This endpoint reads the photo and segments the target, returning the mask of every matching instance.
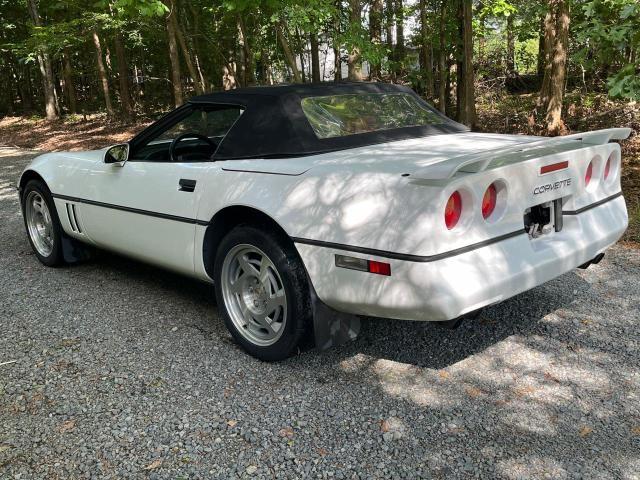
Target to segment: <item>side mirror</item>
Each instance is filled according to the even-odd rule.
[[[122,167],[128,159],[129,153],[129,146],[126,142],[125,144],[120,144],[109,147],[105,152],[104,157],[104,163],[109,164],[117,164]]]

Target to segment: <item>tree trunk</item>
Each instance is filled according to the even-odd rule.
[[[455,70],[457,67],[457,62],[455,62],[453,58],[452,58],[447,61],[446,91],[445,104],[445,110],[449,116],[453,116],[453,99],[456,94],[456,86],[453,82],[454,74]],[[454,115],[458,115],[457,110]]]
[[[54,96],[55,100],[56,110],[59,114],[60,115],[62,115],[62,110],[60,100],[60,98],[64,96],[62,88],[61,81],[56,78],[55,74],[53,75],[54,81]],[[52,70],[53,68],[53,61],[52,63]]]
[[[102,49],[100,39],[96,30],[92,30],[92,35],[94,46],[96,50],[96,63],[98,72],[98,76],[103,92],[106,110],[108,116],[112,117],[114,116],[114,112],[111,99],[108,80],[104,63],[102,56]]]
[[[301,48],[298,54],[300,62],[302,83],[306,83],[307,80],[304,53],[304,49],[305,49],[299,29],[296,26],[296,39],[297,45],[301,47]]]
[[[349,50],[348,59],[348,79],[351,81],[360,81],[363,79],[362,72],[362,65],[360,48],[356,45],[351,45]],[[351,25],[359,25],[361,22],[361,12],[362,6],[360,0],[349,0],[349,17]]]
[[[320,68],[319,53],[318,36],[317,32],[312,32],[309,36],[310,40],[311,56],[311,67],[312,83],[318,83],[321,81]]]
[[[24,64],[20,70],[16,64],[15,65],[16,72],[22,71],[22,81],[20,81],[18,87],[20,96],[22,100],[22,108],[25,113],[33,111],[33,92],[31,78],[31,69],[29,64]]]
[[[129,85],[129,71],[126,56],[124,41],[122,36],[119,32],[114,35],[114,40],[117,58],[120,99],[125,118],[128,122],[133,117],[134,113]]]
[[[342,80],[342,63],[340,45],[336,39],[334,39],[333,51],[334,55],[334,82],[338,82]]]
[[[64,83],[67,99],[69,110],[70,113],[75,114],[77,113],[77,97],[75,87],[73,81],[73,72],[71,63],[70,58],[70,54],[68,48],[65,48],[63,54],[63,73]]]
[[[182,52],[189,74],[192,79],[196,92],[199,96],[204,93],[204,87],[201,82],[197,71],[194,65],[190,51],[186,43],[182,28],[177,19],[177,10],[171,17],[176,38]]]
[[[427,0],[420,0],[420,22],[421,50],[421,61],[423,72],[424,91],[423,92],[426,98],[432,99],[434,91],[433,80],[433,72],[432,49],[431,38],[429,34],[428,16],[427,7]]]
[[[237,62],[238,76],[240,83],[240,87],[246,87],[247,85],[245,56],[244,54],[244,50],[241,45],[237,52]]]
[[[506,75],[509,77],[513,77],[515,74],[515,38],[513,22],[514,14],[510,14],[507,18],[507,26],[506,31],[507,37],[506,60]]]
[[[472,128],[475,127],[476,121],[475,95],[474,88],[473,53],[472,10],[472,0],[460,0],[460,37],[462,42],[461,49],[461,57],[459,61],[458,81],[459,87],[458,103],[459,119],[460,122]]]
[[[49,54],[45,49],[39,49],[37,53],[37,58],[43,82],[43,88],[45,100],[45,110],[47,120],[55,120],[59,119],[59,112],[57,108],[55,96],[55,89],[53,71]],[[36,27],[42,27],[42,22],[37,7],[36,0],[28,0],[29,13]]]
[[[540,92],[536,107],[538,109],[546,110],[549,103],[551,75],[552,69],[552,57],[556,39],[555,2],[558,0],[548,0],[548,10],[545,16],[544,23],[544,74]]]
[[[438,108],[442,113],[446,113],[446,103],[447,81],[447,77],[448,71],[446,59],[447,54],[446,49],[446,10],[447,0],[442,0],[441,5],[439,23],[439,56],[438,63],[439,77]]]
[[[386,0],[385,7],[385,27],[386,45],[388,52],[388,58],[390,65],[389,72],[395,79],[395,71],[396,69],[395,64],[396,56],[394,46],[394,21],[395,17],[394,0]]]
[[[244,54],[244,60],[245,84],[250,85],[255,85],[256,81],[255,77],[254,66],[253,53],[250,47],[246,33],[246,29],[244,21],[241,15],[238,15],[237,18],[239,38],[239,42]]]
[[[193,44],[193,48],[194,58],[199,79],[203,89],[203,91],[207,91],[210,84],[207,80],[205,80],[200,59],[201,57],[199,53],[201,51],[199,39],[200,35],[199,22],[200,14],[194,6],[192,2],[186,2],[191,12],[193,19],[194,31]]]
[[[568,0],[551,0],[555,4],[556,36],[553,51],[551,55],[551,71],[549,85],[549,98],[546,116],[547,129],[550,134],[556,135],[561,133],[565,130],[565,126],[562,120],[562,104],[565,85],[567,56],[568,52],[568,35],[570,19],[569,12]]]
[[[170,65],[170,70],[172,82],[174,101],[175,106],[177,107],[183,104],[183,97],[181,81],[180,63],[178,53],[178,48],[176,38],[177,35],[175,27],[176,24],[171,17],[176,14],[174,2],[171,0],[169,7],[170,8],[169,13],[166,19]]]
[[[341,31],[340,27],[341,7],[341,0],[336,0],[336,9],[337,11],[334,20],[333,52],[334,54],[334,81],[338,82],[342,80],[342,67],[341,50],[340,37]]]
[[[395,0],[396,31],[396,45],[395,50],[396,72],[396,76],[401,76],[404,72],[405,49],[404,38],[404,11],[403,0]]]
[[[382,36],[383,3],[383,0],[372,0],[369,13],[370,40],[372,44],[377,46],[381,44]],[[379,80],[381,77],[381,62],[378,60],[372,62],[370,68],[370,80]]]
[[[302,83],[306,83],[307,82],[306,69],[304,56],[304,52],[300,51],[302,52],[299,52],[300,68]]]
[[[301,75],[299,69],[298,69],[296,60],[285,35],[283,31],[284,25],[282,21],[278,21],[275,26],[276,30],[276,34],[280,42],[284,52],[286,60],[292,72],[294,78],[294,82],[299,83],[301,82]]]
[[[14,87],[19,81],[17,74],[17,72],[13,72],[12,63],[9,59],[10,52],[5,52],[5,63],[4,68],[0,69],[0,97],[2,101],[0,104],[0,118],[5,114],[9,116],[13,116],[15,112],[15,92]]]
[[[546,62],[545,59],[545,31],[546,33],[545,24],[545,20],[546,16],[543,16],[540,22],[540,29],[538,46],[537,67],[536,72],[539,79],[542,79],[544,75]]]
[[[236,88],[236,82],[234,70],[230,65],[224,65],[222,69],[222,85],[224,90],[230,90]]]

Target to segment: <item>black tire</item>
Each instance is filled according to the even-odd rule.
[[[25,186],[21,196],[21,205],[25,227],[29,241],[34,252],[39,261],[43,264],[50,267],[56,267],[65,264],[63,253],[62,236],[64,235],[51,193],[45,184],[41,180],[33,179],[28,182]],[[46,204],[51,217],[53,246],[50,253],[46,256],[40,253],[34,244],[34,242],[29,233],[29,228],[27,223],[26,202],[31,192],[35,192],[40,195]]]
[[[268,226],[260,227],[249,225],[240,225],[231,230],[222,240],[216,254],[214,269],[214,279],[217,304],[226,326],[238,344],[251,355],[263,361],[280,361],[298,352],[301,344],[309,333],[312,319],[310,295],[306,272],[298,255],[289,239],[269,230]],[[259,249],[267,255],[277,270],[286,294],[287,315],[282,334],[274,344],[266,346],[256,345],[243,335],[233,321],[221,287],[222,281],[223,264],[228,254],[239,245],[248,245]]]

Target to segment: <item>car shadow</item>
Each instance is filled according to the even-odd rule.
[[[437,369],[445,368],[472,356],[513,335],[527,336],[545,316],[559,309],[566,307],[573,301],[576,290],[588,290],[590,285],[575,273],[568,273],[563,277],[490,307],[485,308],[477,318],[464,320],[457,329],[449,329],[434,323],[363,317],[360,335],[353,341],[325,351],[311,349],[302,353],[300,357],[288,359],[287,364],[295,364],[303,357],[305,362],[335,364],[359,354],[378,359],[383,359],[423,367]],[[226,329],[218,312],[212,285],[105,251],[98,251],[91,263],[101,272],[110,271],[110,277],[125,279],[127,284],[144,284],[149,291],[169,292],[181,302],[195,307],[192,311],[187,310],[182,321],[199,331],[208,338],[216,335],[224,342],[237,348]],[[562,283],[567,283],[567,276],[571,276],[572,289],[559,288]],[[205,316],[191,314],[202,310],[210,312]]]

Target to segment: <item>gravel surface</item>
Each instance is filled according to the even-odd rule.
[[[16,194],[11,186],[33,153],[0,148],[0,478],[554,478],[640,478],[639,251],[615,246],[598,266],[574,272],[485,311],[480,318],[450,332],[425,323],[365,320],[361,337],[353,343],[322,353],[312,351],[278,364],[264,364],[248,356],[233,343],[220,320],[210,286],[106,253],[90,263],[57,269],[44,268],[32,254],[23,227]]]

